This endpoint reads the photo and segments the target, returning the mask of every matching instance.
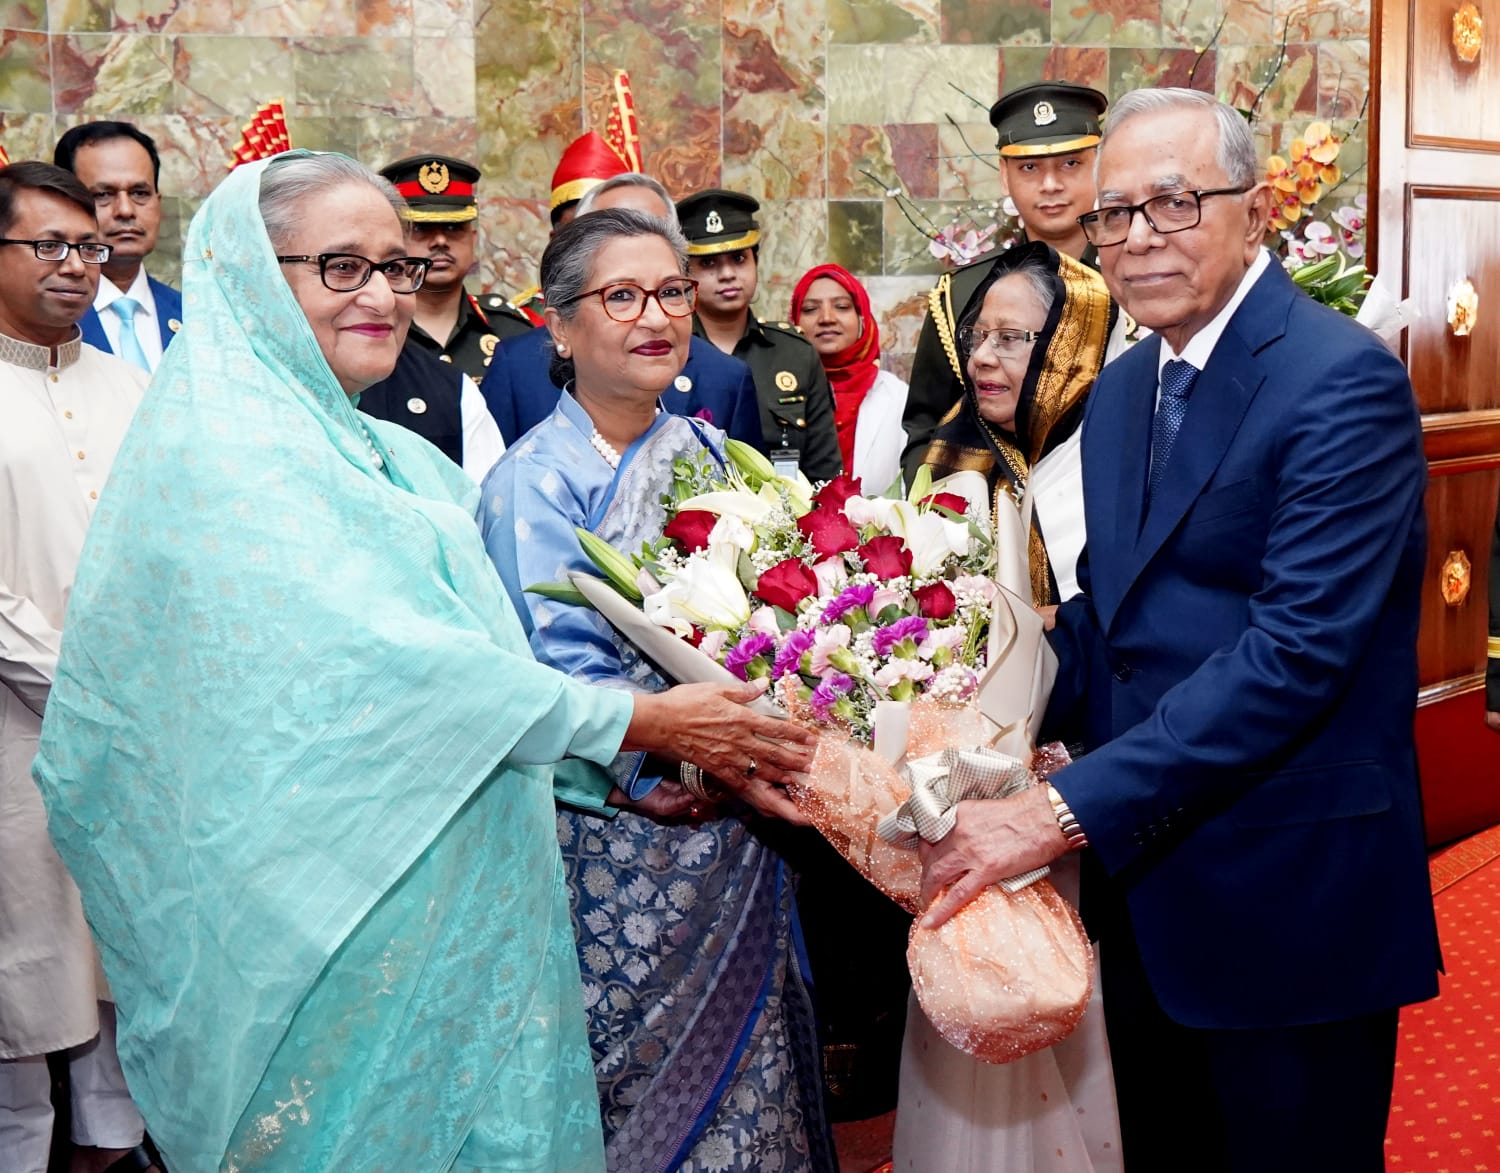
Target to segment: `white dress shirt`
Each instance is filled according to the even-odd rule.
[[[140,306],[133,319],[137,337],[152,373],[159,364],[163,354],[158,311],[145,268],[141,266],[128,290],[122,291],[108,278],[101,273],[94,306],[113,353],[119,356],[121,323],[118,313],[108,308],[120,297],[127,296],[135,300]]]
[[[1160,375],[1167,362],[1174,360],[1186,361],[1200,372],[1205,368],[1217,343],[1234,314],[1271,262],[1271,254],[1262,248],[1245,273],[1234,294],[1214,318],[1188,340],[1181,354],[1175,353],[1164,337],[1159,352],[1157,402],[1160,398]]]
[[[466,373],[462,378],[460,407],[463,442],[463,470],[477,484],[481,484],[493,465],[506,450],[503,437],[477,385]]]

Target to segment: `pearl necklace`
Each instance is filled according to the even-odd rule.
[[[622,457],[620,453],[606,440],[595,426],[592,431],[590,438],[590,444],[594,449],[605,461],[612,470],[618,470]],[[658,408],[654,414],[659,415],[662,409]]]
[[[368,429],[360,422],[360,429],[371,455],[374,467],[378,470],[384,470],[385,462],[378,450]]]

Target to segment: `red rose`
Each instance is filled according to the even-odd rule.
[[[765,602],[794,614],[801,600],[817,594],[818,580],[813,571],[797,558],[788,558],[771,567],[760,576],[752,594]]]
[[[889,535],[874,537],[858,548],[858,553],[865,563],[866,571],[878,575],[883,581],[909,575],[912,567],[912,555],[906,548],[901,538]]]
[[[923,499],[922,504],[946,508],[960,515],[965,514],[968,506],[968,501],[960,495],[947,492],[938,492]]]
[[[854,549],[859,545],[859,534],[840,509],[818,506],[797,521],[798,528],[812,543],[818,558],[825,558]]]
[[[946,583],[938,582],[916,589],[913,593],[917,601],[920,615],[935,620],[942,620],[951,616],[956,608],[956,600],[952,591]]]
[[[677,513],[663,531],[664,535],[672,540],[686,552],[693,553],[707,546],[709,535],[718,519],[714,513],[703,510],[684,510]]]
[[[862,486],[859,480],[847,474],[841,474],[822,487],[814,496],[813,500],[817,506],[839,510],[851,496],[862,496]]]

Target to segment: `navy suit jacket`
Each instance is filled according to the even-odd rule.
[[[162,349],[165,351],[176,332],[169,323],[176,321],[180,327],[182,316],[182,299],[178,291],[148,275],[148,282],[155,300]],[[79,323],[83,341],[107,353],[115,353],[102,326],[97,311],[91,306]]]
[[[661,404],[675,414],[701,418],[726,432],[731,437],[762,449],[763,443],[758,400],[749,366],[694,335],[690,340],[689,357],[682,373],[691,383],[686,393],[672,386],[662,392]],[[481,385],[482,395],[499,426],[507,447],[552,413],[562,390],[550,380],[549,369],[554,350],[546,327],[537,327],[528,333],[503,340],[496,349]]]
[[[1199,377],[1156,496],[1147,508],[1146,489],[1160,337],[1145,339],[1103,370],[1088,400],[1081,441],[1088,544],[1079,573],[1084,593],[1061,607],[1052,643],[1062,662],[1048,720],[1064,736],[1081,726],[1088,753],[1053,778],[1126,905],[1148,981],[1174,1020],[1196,1028],[1264,1028],[1346,1019],[1434,996],[1438,956],[1426,861],[1413,737],[1417,636],[1426,539],[1423,505],[1426,474],[1418,412],[1405,369],[1366,329],[1305,297],[1274,262],[1237,310]]]

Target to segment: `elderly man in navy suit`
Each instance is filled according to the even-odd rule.
[[[72,128],[61,137],[54,151],[54,163],[74,173],[93,195],[102,239],[112,250],[103,268],[94,304],[79,323],[85,342],[117,356],[151,374],[181,323],[182,305],[179,291],[147,275],[142,263],[156,248],[162,209],[159,188],[160,159],[153,138],[127,122],[95,121]]]
[[[726,355],[696,335],[690,339],[689,356],[683,371],[662,394],[661,401],[669,412],[703,419],[725,431],[729,436],[759,448],[763,446],[760,413],[751,371],[745,363]],[[496,352],[480,388],[508,446],[554,411],[561,388],[552,382],[549,373],[553,348],[548,330],[540,327],[520,336],[503,340]],[[603,209],[624,207],[676,223],[676,208],[662,184],[638,172],[617,175],[588,191],[578,205],[576,216]]]
[[[1052,639],[1061,666],[1048,717],[1055,729],[1079,733],[1089,751],[1043,786],[1012,799],[962,804],[956,830],[924,853],[931,921],[942,920],[990,882],[1085,847],[1085,912],[1100,937],[1104,995],[1129,1169],[1348,1173],[1381,1170],[1400,1006],[1435,995],[1439,960],[1425,856],[1412,727],[1417,684],[1415,647],[1425,546],[1425,470],[1417,408],[1404,368],[1368,331],[1301,294],[1262,246],[1271,199],[1242,116],[1200,92],[1166,89],[1131,93],[1114,104],[1098,163],[1098,209],[1081,217],[1112,293],[1154,335],[1105,368],[1089,401],[1081,440],[1088,539],[1078,596],[1060,609]]]

